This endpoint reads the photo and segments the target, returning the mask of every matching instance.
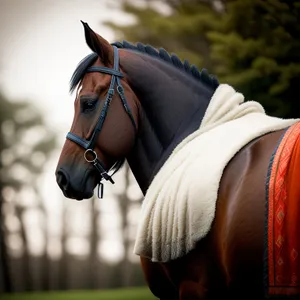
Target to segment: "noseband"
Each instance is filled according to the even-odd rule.
[[[122,73],[119,70],[119,58],[117,46],[113,46],[114,54],[114,64],[113,69],[105,67],[96,66],[92,66],[87,69],[86,73],[98,72],[112,75],[109,89],[102,109],[97,123],[94,129],[91,139],[87,140],[78,136],[71,132],[68,132],[66,138],[74,142],[82,147],[86,150],[83,156],[86,161],[93,164],[100,174],[100,180],[98,190],[98,197],[101,198],[103,197],[103,183],[101,182],[103,178],[108,181],[114,184],[112,177],[117,170],[111,175],[109,175],[107,170],[104,168],[104,164],[99,159],[94,149],[96,145],[97,139],[102,128],[111,102],[115,91],[115,84],[116,86],[116,90],[122,102],[123,106],[129,117],[136,131],[137,131],[137,127],[130,109],[125,97],[123,88],[121,84],[120,78],[124,77]],[[114,164],[111,169],[113,169],[116,164]]]

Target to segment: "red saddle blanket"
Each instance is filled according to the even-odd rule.
[[[273,296],[300,295],[300,122],[297,122],[286,131],[274,152],[269,167],[266,189],[267,207],[266,221],[265,262],[266,281],[265,284],[267,297]]]

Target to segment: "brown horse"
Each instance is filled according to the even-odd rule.
[[[170,56],[165,50],[156,51],[152,47],[139,44],[134,46],[126,42],[111,44],[90,29],[88,24],[84,23],[86,41],[93,53],[80,62],[70,82],[72,91],[78,86],[75,102],[75,113],[71,131],[68,135],[58,163],[56,174],[58,184],[66,197],[78,200],[91,197],[95,188],[101,179],[113,181],[107,170],[117,170],[126,158],[141,190],[145,194],[153,178],[167,159],[175,147],[186,137],[199,128],[200,124],[210,100],[218,85],[218,81],[204,70],[200,71],[186,62],[182,63],[175,55]],[[147,283],[153,294],[160,299],[222,299],[227,296],[233,299],[264,299],[263,268],[266,175],[271,156],[284,130],[264,135],[252,141],[239,152],[228,164],[223,174],[219,189],[216,213],[211,229],[207,236],[198,243],[196,248],[183,257],[166,263],[154,263],[141,256],[141,262]]]

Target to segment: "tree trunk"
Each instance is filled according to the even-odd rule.
[[[0,184],[0,262],[1,280],[3,283],[3,291],[7,293],[11,293],[13,292],[13,288],[10,271],[9,267],[9,263],[10,259],[9,258],[8,251],[5,239],[6,237],[6,232],[4,222],[3,206],[4,200],[1,193],[2,191],[2,187]]]
[[[90,241],[90,245],[89,266],[89,280],[88,285],[90,289],[94,289],[98,288],[98,267],[97,248],[99,238],[98,221],[99,213],[95,207],[96,201],[95,197],[94,196],[91,200],[91,212],[90,210],[91,218],[91,224]]]
[[[25,291],[32,291],[32,276],[30,266],[30,257],[28,249],[28,241],[27,239],[25,226],[23,220],[23,216],[24,208],[16,204],[15,211],[16,209],[16,214],[20,222],[20,233],[23,244],[23,253],[22,257],[23,271],[23,275],[24,285]]]
[[[128,257],[129,255],[130,242],[128,232],[128,224],[127,217],[129,209],[130,204],[130,200],[127,196],[126,192],[129,186],[129,180],[130,170],[127,162],[124,167],[125,167],[125,189],[122,195],[120,195],[119,199],[119,203],[121,211],[122,232],[124,251],[124,256],[121,265],[122,273],[121,271],[122,281],[122,286],[126,287],[130,286],[131,280],[131,264]]]
[[[44,221],[42,227],[43,225],[43,230],[45,242],[44,247],[44,252],[41,259],[41,266],[40,270],[41,274],[40,274],[42,290],[46,291],[50,290],[50,275],[49,277],[50,271],[50,266],[48,254],[47,250],[48,248],[48,228],[47,226],[48,222],[48,218],[46,209],[42,201],[42,196],[41,196],[36,183],[35,184],[35,192],[38,199],[38,203],[39,203],[38,207],[41,212],[42,212]]]
[[[62,233],[61,240],[62,250],[61,259],[59,265],[59,271],[58,278],[59,282],[58,283],[59,289],[64,290],[68,289],[68,254],[66,248],[67,234],[67,210],[65,206],[63,207],[62,226]]]

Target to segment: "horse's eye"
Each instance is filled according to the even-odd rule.
[[[81,102],[81,110],[83,113],[87,113],[94,110],[96,108],[97,100],[98,99],[89,99],[91,100],[86,100]]]

